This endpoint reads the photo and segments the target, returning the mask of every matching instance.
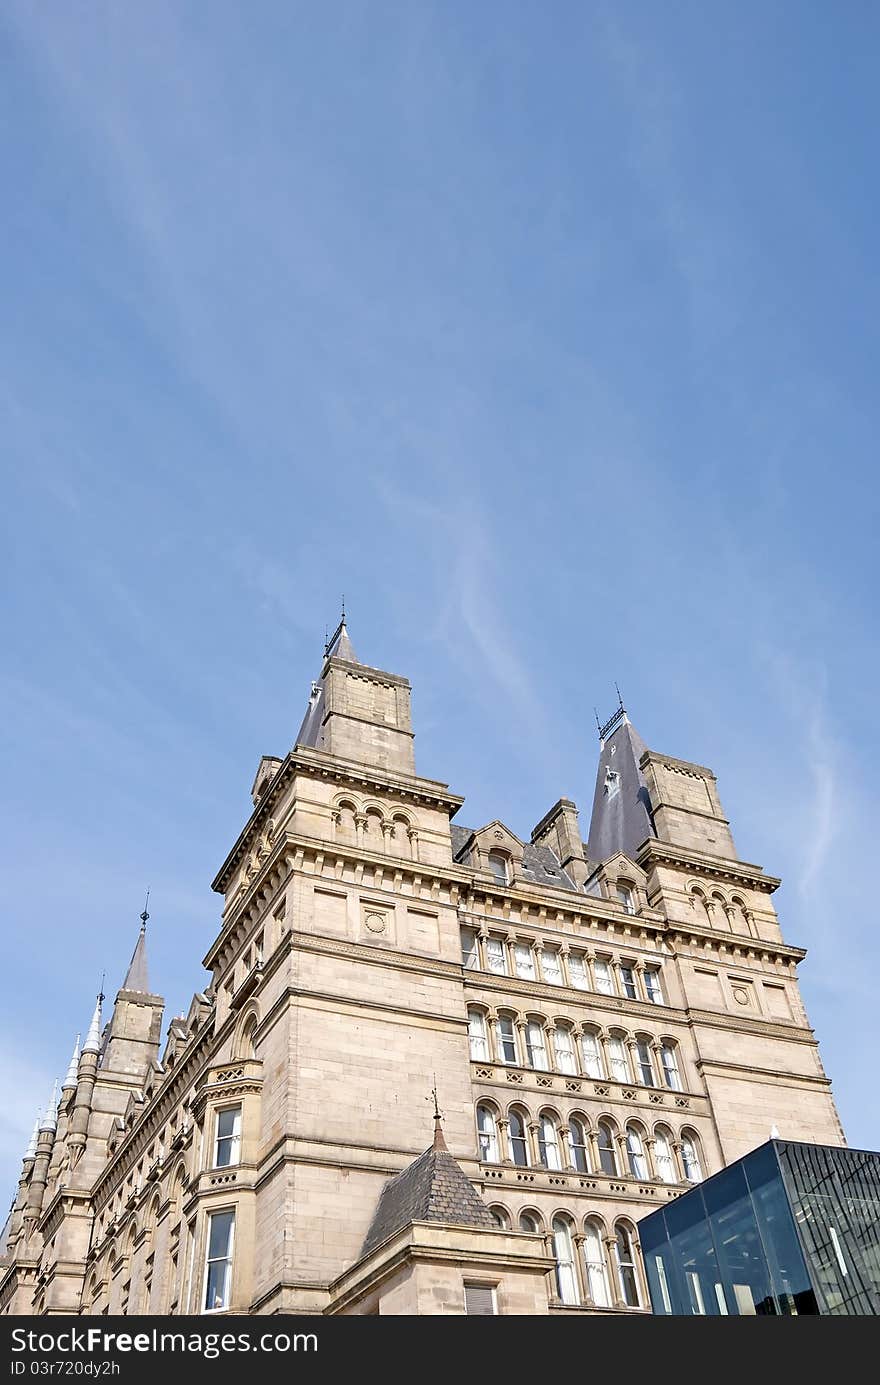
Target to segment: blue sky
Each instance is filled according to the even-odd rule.
[[[4,984],[0,1031],[0,1183],[10,1194],[33,1117],[88,1018],[101,971],[115,992],[134,944],[144,888],[150,884],[152,979],[176,1014],[206,980],[200,963],[220,917],[209,883],[249,812],[248,790],[260,755],[289,749],[343,591],[359,656],[412,678],[419,769],[467,795],[463,823],[501,818],[524,836],[562,792],[580,803],[585,833],[597,752],[593,706],[610,715],[616,679],[649,746],[714,767],[741,855],[785,879],[776,899],[787,939],[809,948],[801,985],[852,1144],[880,1147],[874,1056],[877,1039],[875,899],[878,324],[876,149],[880,12],[871,4],[332,3],[8,4],[0,17],[0,171],[4,185],[1,336],[3,629],[0,643]]]

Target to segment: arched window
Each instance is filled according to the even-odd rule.
[[[468,1009],[468,1029],[470,1053],[471,1059],[477,1061],[487,1061],[489,1056],[485,1017],[481,1011],[474,1009]]]
[[[498,1162],[499,1156],[496,1119],[494,1113],[490,1107],[482,1104],[477,1107],[477,1116],[478,1134],[481,1160],[485,1162]]]
[[[491,851],[488,856],[488,862],[490,870],[496,882],[501,885],[507,885],[509,881],[509,867],[508,858],[500,852],[495,851]]]
[[[583,1121],[577,1117],[572,1117],[568,1124],[568,1139],[571,1161],[575,1169],[582,1173],[590,1173],[590,1168],[586,1130]]]
[[[496,1031],[499,1060],[507,1064],[517,1065],[519,1061],[516,1031],[514,1021],[511,1016],[500,1016],[497,1021]]]
[[[664,1183],[671,1184],[678,1181],[671,1146],[670,1133],[664,1128],[658,1128],[655,1132],[654,1155],[656,1168],[658,1176]]]
[[[571,1226],[567,1219],[558,1215],[552,1222],[554,1256],[556,1263],[556,1285],[559,1298],[565,1304],[576,1305],[579,1301],[576,1267],[574,1257]]]
[[[626,1143],[630,1175],[643,1181],[648,1178],[648,1170],[642,1138],[638,1128],[633,1125],[628,1125],[626,1131]]]
[[[403,815],[394,815],[392,825],[392,834],[395,854],[402,857],[410,857],[412,853],[411,825]]]
[[[535,1070],[546,1071],[548,1066],[543,1025],[539,1021],[529,1020],[526,1026],[526,1046],[529,1065]]]
[[[744,903],[739,897],[733,896],[731,903],[731,907],[730,914],[733,931],[747,936],[751,933]]]
[[[676,1045],[670,1041],[663,1041],[660,1052],[664,1081],[667,1087],[676,1091],[682,1091],[682,1085],[677,1056]]]
[[[636,1041],[635,1054],[639,1078],[642,1085],[652,1087],[656,1085],[655,1080],[650,1041],[643,1037],[639,1037]]]
[[[581,1037],[581,1048],[584,1072],[590,1077],[601,1080],[605,1077],[600,1040],[596,1033],[586,1030]]]
[[[373,851],[381,851],[384,846],[383,821],[381,813],[375,808],[366,810],[364,824],[364,846]]]
[[[353,803],[344,801],[338,805],[337,835],[339,840],[345,842],[356,842],[355,808]]]
[[[519,1219],[519,1227],[521,1231],[540,1235],[541,1225],[538,1214],[529,1210],[525,1210],[521,1212]]]
[[[621,903],[628,914],[636,914],[634,887],[627,881],[619,880],[616,887],[616,894],[617,900]]]
[[[616,1140],[610,1122],[602,1120],[598,1124],[597,1130],[598,1138],[597,1142],[600,1166],[601,1170],[608,1175],[613,1177],[617,1176]]]
[[[542,1165],[549,1170],[559,1170],[561,1166],[560,1162],[557,1131],[554,1117],[549,1113],[542,1113],[539,1120],[538,1140],[539,1150],[539,1155]]]
[[[632,1081],[625,1042],[620,1036],[610,1035],[606,1041],[606,1050],[612,1078],[619,1082],[627,1084]]]
[[[521,1167],[528,1167],[530,1163],[525,1119],[523,1114],[515,1109],[510,1111],[508,1129],[511,1158],[515,1165]]]
[[[711,922],[707,902],[705,897],[701,890],[694,888],[691,892],[691,898],[697,920],[702,926],[711,927]]]
[[[696,1137],[689,1132],[682,1132],[681,1141],[681,1153],[683,1170],[687,1182],[697,1183],[703,1180],[703,1174]]]
[[[611,1307],[611,1293],[606,1261],[603,1228],[599,1222],[591,1219],[585,1223],[584,1231],[583,1252],[588,1294],[596,1307]]]
[[[257,1018],[256,1014],[251,1014],[242,1027],[240,1039],[236,1047],[238,1058],[247,1060],[255,1058],[255,1033],[257,1026]]]
[[[488,1209],[496,1224],[499,1229],[510,1229],[511,1224],[509,1215],[504,1207],[497,1205],[492,1205]]]
[[[632,1233],[625,1223],[618,1223],[615,1229],[615,1244],[619,1284],[624,1302],[630,1307],[642,1307],[635,1261],[635,1253]]]
[[[578,1072],[574,1049],[572,1030],[567,1024],[557,1024],[554,1031],[554,1045],[557,1069],[564,1074],[574,1074]]]
[[[714,923],[716,927],[730,926],[726,901],[721,894],[716,892],[711,897],[714,908]]]

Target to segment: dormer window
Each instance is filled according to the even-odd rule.
[[[488,858],[489,867],[497,883],[506,886],[509,882],[509,865],[508,858],[500,852],[493,851],[489,853]]]
[[[633,888],[625,882],[619,882],[616,887],[616,894],[617,900],[621,903],[628,914],[632,915],[636,913]]]

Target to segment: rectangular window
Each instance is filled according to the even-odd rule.
[[[474,930],[467,928],[460,928],[462,963],[465,969],[479,969],[480,964],[477,938]]]
[[[231,1300],[231,1279],[234,1236],[234,1211],[225,1211],[211,1214],[208,1219],[208,1241],[207,1248],[204,1311],[214,1311],[228,1308]]]
[[[241,1118],[242,1110],[241,1105],[217,1111],[214,1167],[224,1167],[238,1164],[240,1160]]]
[[[579,989],[589,990],[589,980],[585,957],[581,954],[573,953],[569,955],[569,975],[572,986]]]
[[[686,1271],[685,1275],[691,1306],[691,1314],[696,1315],[705,1315],[706,1311],[698,1271]]]
[[[466,1315],[497,1315],[496,1292],[494,1285],[474,1283],[465,1283],[465,1309]]]
[[[503,975],[507,975],[507,969],[504,944],[502,940],[490,937],[485,941],[487,968],[492,973]]]
[[[632,890],[628,887],[619,885],[616,890],[617,899],[621,903],[628,914],[635,914],[635,908],[633,894]]]
[[[636,1045],[636,1053],[641,1084],[650,1087],[655,1086],[654,1072],[649,1045],[643,1041],[638,1041]]]
[[[541,952],[541,967],[544,980],[550,984],[557,985],[563,984],[563,979],[560,955],[555,949],[545,948]]]
[[[526,1028],[526,1043],[528,1054],[528,1060],[531,1067],[540,1071],[547,1071],[547,1056],[543,1028],[538,1022],[530,1021]]]
[[[497,1022],[497,1035],[500,1060],[508,1064],[518,1064],[518,1058],[515,1027],[512,1019],[508,1017],[500,1017]]]
[[[646,968],[643,974],[646,994],[649,1001],[656,1004],[663,1004],[664,1002],[660,979],[660,973],[658,968]]]
[[[638,994],[635,973],[633,967],[627,964],[621,964],[619,968],[620,980],[624,995],[630,999],[638,999]]]
[[[588,1076],[597,1079],[603,1079],[604,1075],[601,1051],[598,1036],[592,1033],[584,1033],[581,1038],[581,1045],[584,1069]]]
[[[528,944],[516,943],[514,949],[516,974],[519,978],[531,980],[535,979],[535,968],[533,950]]]
[[[596,990],[600,993],[608,995],[614,995],[614,988],[609,963],[603,959],[596,959],[594,962],[594,971]]]

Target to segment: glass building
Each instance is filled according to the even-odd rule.
[[[880,1153],[773,1139],[639,1223],[638,1230],[655,1315],[880,1315]]]

